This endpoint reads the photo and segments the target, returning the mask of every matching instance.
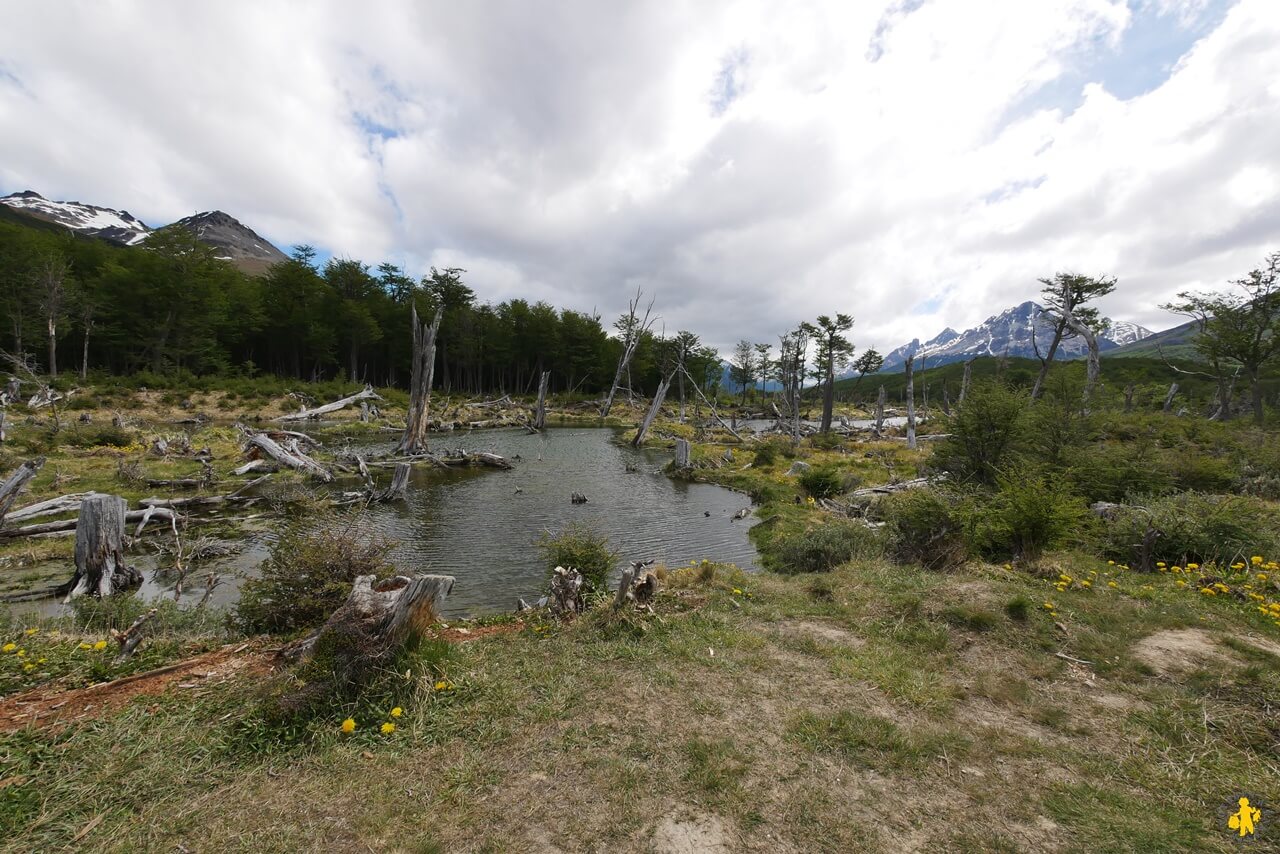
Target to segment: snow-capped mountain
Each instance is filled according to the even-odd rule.
[[[221,211],[210,211],[183,218],[174,224],[194,232],[198,240],[214,248],[216,256],[233,262],[246,261],[257,261],[269,264],[287,260],[287,256],[279,249],[233,217]]]
[[[73,201],[55,201],[46,199],[33,191],[28,190],[0,197],[0,203],[27,215],[63,226],[71,230],[118,244],[132,246],[143,245],[153,229],[127,212]],[[221,211],[208,211],[184,218],[173,224],[194,232],[198,240],[213,248],[217,257],[230,262],[246,272],[260,273],[272,264],[286,260],[288,256],[264,238],[231,216]]]
[[[88,204],[76,201],[54,201],[46,199],[34,191],[28,190],[1,197],[0,203],[33,217],[60,225],[73,230],[123,245],[133,245],[142,241],[150,230],[144,223],[127,212]]]
[[[918,338],[886,354],[883,372],[902,371],[907,357],[914,355],[918,365],[922,360],[926,365],[934,366],[981,356],[1008,356],[1035,358],[1037,345],[1041,353],[1046,353],[1052,340],[1053,323],[1042,316],[1043,308],[1033,301],[1028,301],[987,319],[978,327],[960,332],[949,328],[923,344]],[[1106,350],[1141,340],[1154,333],[1129,321],[1112,321],[1108,332],[1099,338],[1100,350]],[[1083,357],[1087,347],[1080,338],[1065,338],[1060,345],[1055,358],[1065,360]]]

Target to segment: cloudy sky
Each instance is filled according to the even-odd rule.
[[[952,327],[963,328],[1036,294],[1036,278],[1064,269],[1117,275],[1121,286],[1103,307],[1109,315],[1162,329],[1175,321],[1155,307],[1181,289],[1220,286],[1280,247],[1280,1],[1267,0],[908,0],[827,3],[599,2],[171,2],[0,0],[0,194],[24,189],[128,210],[155,226],[207,208],[227,210],[283,248],[309,242],[334,255],[400,263],[416,274],[433,264],[462,266],[480,297],[494,301],[519,296],[615,316],[638,286],[655,295],[667,328],[689,328],[726,351],[738,337],[768,342],[801,319],[839,311],[854,314],[856,344],[884,349]]]

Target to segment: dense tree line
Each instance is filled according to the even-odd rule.
[[[551,390],[594,394],[608,388],[624,344],[603,327],[600,316],[519,299],[487,304],[465,283],[463,269],[434,269],[418,280],[388,262],[374,267],[353,259],[334,259],[320,267],[310,246],[297,247],[290,258],[257,277],[239,271],[182,228],[163,229],[147,239],[146,248],[124,247],[10,221],[0,221],[0,350],[26,355],[42,373],[99,370],[115,374],[183,372],[250,376],[262,372],[308,380],[343,378],[393,386],[407,382],[411,355],[411,305],[424,317],[443,307],[435,370],[436,386],[446,391],[526,393],[536,388],[539,372],[551,370]],[[628,386],[637,393],[652,392],[676,355],[703,386],[719,380],[719,358],[690,332],[663,339],[644,329],[629,368]]]

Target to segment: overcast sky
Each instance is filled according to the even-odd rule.
[[[1119,276],[1105,313],[1159,329],[1176,322],[1156,307],[1180,289],[1219,287],[1280,247],[1280,0],[897,0],[889,3],[655,2],[173,2],[0,0],[0,194],[23,189],[128,210],[154,227],[200,210],[224,209],[285,249],[302,242],[373,264],[390,259],[418,275],[431,265],[465,266],[469,283],[485,301],[524,296],[615,317],[637,285],[654,295],[668,330],[687,327],[724,351],[738,338],[776,342],[778,332],[821,313],[852,313],[855,343],[883,350],[951,326],[960,330],[1036,294],[1036,279],[1062,269]]]

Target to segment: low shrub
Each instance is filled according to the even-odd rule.
[[[975,550],[994,557],[1012,554],[1027,559],[1036,559],[1046,550],[1060,545],[1090,517],[1083,500],[1073,493],[1070,483],[1026,467],[1016,467],[1000,476],[998,491],[989,497],[969,503],[970,535]]]
[[[844,479],[840,472],[832,468],[824,467],[814,467],[800,474],[797,481],[809,495],[815,498],[829,498],[841,494],[844,490]]]
[[[245,633],[291,634],[320,625],[345,601],[357,575],[388,575],[394,570],[385,560],[394,543],[366,532],[360,516],[325,515],[318,518],[310,518],[286,528],[272,549],[269,559],[262,564],[260,577],[247,580],[241,588],[241,596],[232,616],[233,623]]]
[[[619,553],[613,550],[607,537],[585,523],[573,522],[557,534],[545,533],[537,542],[549,574],[556,567],[572,568],[580,571],[589,585],[595,589],[604,589],[609,575],[620,557]]]
[[[88,428],[69,431],[62,437],[62,443],[73,447],[84,448],[103,446],[116,447],[130,447],[134,441],[134,434],[128,430],[111,426],[104,426],[97,428]]]
[[[800,532],[779,536],[766,548],[764,558],[769,569],[786,574],[829,571],[840,565],[855,559],[868,559],[880,556],[884,551],[883,541],[878,533],[862,524],[841,520],[832,520]]]
[[[1151,529],[1155,532],[1151,557],[1184,565],[1188,562],[1228,564],[1255,555],[1270,555],[1280,552],[1280,512],[1263,500],[1247,496],[1225,496],[1194,493],[1182,493],[1148,500],[1143,506],[1125,505],[1112,509],[1100,524],[1097,535],[1099,551],[1106,557],[1136,568],[1140,567],[1144,556],[1144,538]]]
[[[809,443],[814,449],[830,451],[842,449],[845,444],[845,437],[836,433],[817,433],[809,438]]]
[[[964,400],[946,420],[947,439],[938,442],[931,460],[932,465],[951,474],[954,480],[993,484],[1017,451],[1024,434],[1028,417],[1027,394],[997,382],[977,381],[969,390]]]
[[[888,546],[891,555],[901,562],[918,564],[930,570],[948,570],[962,565],[969,558],[969,548],[966,540],[961,502],[956,496],[933,488],[917,488],[903,491],[888,497],[879,507],[887,522]]]

